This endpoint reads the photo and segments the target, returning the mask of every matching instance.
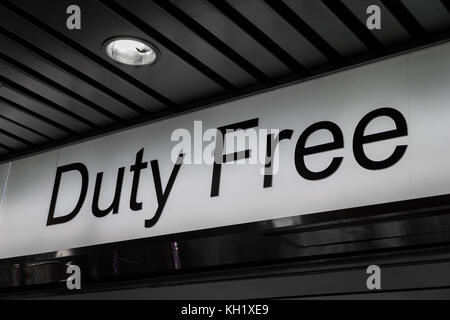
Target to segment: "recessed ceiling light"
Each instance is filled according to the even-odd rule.
[[[115,38],[108,40],[105,44],[105,48],[106,52],[110,58],[119,63],[131,66],[142,66],[154,64],[158,56],[158,53],[155,47],[147,42],[138,39],[132,38],[121,37],[119,38]]]

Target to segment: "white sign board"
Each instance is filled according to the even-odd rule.
[[[450,194],[450,62],[450,45],[447,44],[287,87],[132,129],[6,164],[0,168],[2,198],[0,212],[0,258],[26,255],[245,223],[445,194]],[[252,128],[285,130],[286,135],[278,146],[279,170],[271,179],[262,175],[261,164],[202,164],[172,163],[171,154],[176,143],[171,141],[172,133],[181,128],[193,130],[195,121],[201,121],[203,128],[219,128],[242,122]]]

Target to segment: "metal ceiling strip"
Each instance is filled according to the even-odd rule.
[[[1,128],[0,129],[0,134],[10,137],[12,139],[16,140],[25,145],[29,147],[32,147],[36,145],[36,144],[23,138],[23,137],[18,136],[8,131]]]
[[[0,126],[6,130],[17,135],[25,138],[34,143],[40,143],[46,141],[53,140],[53,139],[40,132],[37,131],[25,125],[7,117],[0,114]]]
[[[92,129],[98,128],[99,125],[81,116],[77,113],[67,109],[54,102],[43,96],[25,87],[11,79],[1,76],[3,82],[5,82],[6,86],[24,95],[33,100],[37,101],[42,104],[44,104],[84,124]],[[42,77],[40,76],[38,78],[37,74],[30,73],[25,69],[20,68],[11,63],[10,59],[8,59],[0,52],[0,62],[5,65],[9,66],[31,79],[40,83],[52,90],[55,90],[56,88],[40,79]]]
[[[54,56],[30,43],[6,29],[0,26],[0,33],[19,45],[25,50],[32,52],[46,63],[54,66],[62,70],[71,76],[86,83],[95,89],[116,100],[125,106],[142,115],[149,112],[130,100],[122,96],[101,83],[95,80],[71,66],[60,60]]]
[[[384,46],[367,28],[340,0],[321,0],[322,3],[344,23],[365,45],[370,49],[374,51],[379,51],[384,49]]]
[[[427,36],[427,32],[424,28],[418,21],[411,13],[401,1],[397,0],[380,0],[383,4],[399,22],[410,34],[413,38],[417,39],[421,39]]]
[[[257,80],[262,81],[266,81],[269,79],[263,72],[225,43],[217,37],[215,35],[192,18],[181,9],[174,4],[166,0],[154,0],[155,3],[178,20],[185,26],[202,38],[211,45],[248,73]]]
[[[450,29],[450,15],[449,11],[445,8],[445,2],[438,0],[401,0],[402,5],[406,8],[422,27],[430,34],[441,32],[445,31]]]
[[[146,93],[153,98],[157,100],[167,107],[177,109],[179,106],[169,99],[140,81],[125,72],[119,68],[105,61],[71,39],[65,36],[48,25],[17,6],[9,1],[5,0],[0,3],[0,5],[5,7],[16,14],[46,33],[53,38],[74,50],[96,64],[108,70],[129,83]]]
[[[0,148],[4,150],[8,153],[11,152],[15,152],[16,150],[5,145],[1,143],[0,144]]]
[[[0,97],[0,102],[8,105],[12,107],[28,114],[62,131],[72,135],[77,135],[79,134],[75,131],[63,125],[39,114],[33,111],[23,107],[20,105],[12,101],[6,99],[2,97]],[[3,82],[6,79],[2,79]],[[2,78],[1,75],[0,78]]]
[[[297,73],[308,74],[308,70],[300,63],[263,32],[252,23],[238,11],[225,1],[217,0],[205,0],[232,21],[270,52],[285,65],[293,71]]]
[[[121,121],[122,118],[107,110],[97,105],[91,101],[70,90],[49,78],[38,72],[0,52],[0,60],[19,70],[24,74],[34,79],[55,90],[60,92],[65,95],[73,99],[103,115],[114,121]],[[67,108],[59,107],[64,110],[63,112],[84,123],[94,128],[98,126],[98,125],[91,121],[79,115],[79,114],[66,109]]]
[[[142,20],[133,13],[116,2],[114,1],[97,0],[102,4],[109,9],[146,34],[160,43],[174,54],[186,62],[207,77],[225,89],[231,91],[237,89],[234,85],[226,79],[189,53]]]
[[[450,0],[441,0],[441,2],[443,5],[448,11],[450,14]]]
[[[267,4],[284,19],[295,29],[312,44],[326,57],[330,60],[334,62],[338,61],[342,59],[342,55],[324,39],[310,26],[302,19],[288,6],[281,0],[264,0],[266,4]]]

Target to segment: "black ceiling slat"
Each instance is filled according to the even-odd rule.
[[[107,110],[101,107],[89,100],[70,90],[58,83],[38,72],[0,52],[0,60],[19,70],[28,76],[34,79],[55,90],[60,92],[85,105],[114,121],[120,121],[124,119]],[[71,117],[78,116],[77,120],[81,121],[92,127],[92,126],[97,127],[93,122],[70,111],[69,110]]]
[[[28,114],[34,117],[67,133],[73,135],[77,135],[79,134],[75,131],[61,124],[41,115],[40,114],[26,108],[14,102],[4,98],[0,96],[0,102],[4,103],[19,110]],[[0,79],[2,82],[1,78],[1,74]]]
[[[446,8],[450,15],[450,0],[441,0],[441,2],[445,8]]]
[[[23,125],[23,124],[2,115],[0,115],[0,118],[13,124],[20,127],[37,135],[41,137],[51,141],[55,139],[53,138],[48,136],[27,126]]]
[[[85,82],[97,90],[102,92],[126,106],[135,111],[143,115],[148,113],[148,111],[131,101],[112,90],[71,66],[60,60],[43,50],[28,42],[22,38],[7,30],[0,26],[0,34],[1,34],[18,44],[27,50],[38,56],[49,64],[53,65],[70,75],[77,78],[82,81]]]
[[[425,29],[412,14],[403,3],[399,0],[380,0],[383,4],[399,22],[409,33],[412,37],[416,39],[420,39],[426,37],[428,33]]]
[[[192,31],[202,38],[211,45],[248,73],[257,80],[262,81],[266,81],[269,79],[264,73],[242,56],[224,42],[217,37],[215,35],[192,18],[181,9],[169,1],[165,0],[153,0],[156,4],[181,22]]]
[[[210,79],[226,90],[231,91],[236,90],[236,88],[233,84],[192,55],[155,29],[149,25],[133,13],[114,1],[108,0],[98,0],[98,1],[117,15],[121,17],[144,33],[157,41],[173,53]]]
[[[384,49],[384,46],[381,41],[376,38],[373,34],[350,10],[339,0],[321,0],[323,4],[353,32],[368,48],[375,51],[379,51]]]
[[[342,59],[342,55],[323,38],[310,26],[300,17],[288,6],[281,0],[263,0],[268,5],[305,38],[314,46],[326,57],[330,60],[335,62]]]
[[[4,82],[7,87],[31,99],[48,106],[86,125],[94,129],[98,128],[99,126],[91,121],[84,118],[80,116],[76,113],[66,109],[42,96],[18,84],[10,79],[4,77],[0,75],[0,80]],[[0,52],[0,61],[3,61],[3,57]]]
[[[30,147],[36,146],[35,145],[35,143],[33,143],[27,140],[12,133],[0,128],[0,134],[2,134],[20,142]]]
[[[2,0],[0,4],[37,27],[61,43],[76,51],[103,68],[108,70],[116,75],[160,102],[167,107],[178,109],[178,105],[169,99],[119,68],[112,64],[104,60],[70,38],[65,36],[19,7],[6,0]]]
[[[270,52],[284,64],[294,72],[308,74],[308,70],[300,63],[257,27],[227,2],[222,0],[205,0],[213,6],[244,31],[261,44],[264,48]]]
[[[15,152],[16,150],[12,148],[1,143],[0,144],[0,148],[1,148],[9,152]]]

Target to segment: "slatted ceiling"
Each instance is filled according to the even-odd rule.
[[[384,6],[382,2],[378,0],[343,0],[343,2],[353,13],[362,23],[366,23],[368,17],[366,13],[367,8],[371,5],[377,5],[381,8],[382,16],[382,28],[379,30],[372,30],[373,35],[379,39],[384,45],[390,45],[404,42],[412,40],[412,37],[402,25],[395,18],[388,9]]]
[[[17,107],[15,108],[22,108],[39,115],[44,119],[46,119],[54,126],[61,129],[61,130],[71,134],[75,134],[85,132],[91,129],[89,126],[67,114],[44,103],[42,103],[28,96],[21,91],[15,90],[7,86],[0,88],[0,96],[5,103],[10,102],[8,103]],[[1,71],[1,64],[0,69]]]
[[[37,136],[41,137],[46,140],[41,142],[44,144],[59,139],[63,139],[69,135],[56,129],[52,127],[45,122],[36,117],[33,116],[19,109],[14,109],[8,104],[6,104],[0,101],[0,111],[2,115],[2,119],[13,123],[23,128],[28,131],[33,132]]]
[[[450,13],[446,9],[444,4],[449,2],[446,0],[441,1],[439,0],[400,0],[404,5],[424,28],[429,32],[438,32],[450,28]]]
[[[52,64],[65,73],[73,75],[78,83],[84,82],[133,109],[143,113],[159,111],[164,108],[163,104],[155,99],[147,93],[139,89],[108,70],[92,62],[80,54],[74,54],[70,47],[51,37],[34,26],[27,21],[6,8],[0,9],[0,21],[2,21],[2,26],[0,26],[0,33],[26,48],[48,64]]]
[[[31,111],[0,96],[0,110],[1,118],[8,120],[16,124],[28,129],[45,138],[49,140],[67,137],[68,133],[61,129],[48,123],[46,118],[37,113]],[[0,88],[0,94],[3,89],[4,88]]]
[[[120,118],[126,119],[137,116],[138,112],[123,103],[121,103],[93,87],[81,81],[75,77],[46,61],[16,42],[5,36],[0,33],[0,41],[3,45],[0,49],[0,54],[4,55],[9,54],[13,63],[21,65],[35,73],[39,74],[55,83],[64,90],[69,90],[68,95],[73,93],[74,95],[78,96],[81,101],[86,101],[86,105],[95,104],[95,108],[102,108],[101,113],[107,114],[110,113]],[[108,106],[108,108],[100,107],[102,106]]]
[[[213,0],[205,0],[207,1],[231,20],[254,39],[275,57],[280,61],[292,72],[306,76],[308,73],[306,67],[299,62],[293,57],[273,39],[262,31],[254,24],[236,9],[227,1]]]
[[[450,0],[440,0],[441,4],[446,8],[449,14],[450,14]]]
[[[76,137],[77,132],[39,113],[26,108],[12,101],[5,99],[0,96],[0,110],[5,117],[23,125],[47,137],[54,137],[54,139],[61,139],[71,135]]]
[[[340,20],[319,1],[303,0],[282,0],[299,17],[313,29],[343,57],[352,57],[367,51],[366,46],[348,29],[344,23]],[[327,21],[326,25],[323,21]]]
[[[275,12],[287,23],[301,35],[305,38],[303,39],[307,41],[317,50],[322,54],[324,58],[334,62],[338,61],[342,59],[342,55],[326,41],[310,26],[302,19],[288,6],[282,1],[272,0],[264,0],[264,3],[267,5]]]
[[[417,39],[421,39],[427,37],[427,32],[425,29],[411,12],[405,6],[400,0],[382,0],[384,5],[409,32],[413,38]]]
[[[26,96],[37,102],[48,106],[63,113],[72,118],[82,125],[87,129],[92,129],[102,124],[108,124],[113,121],[101,114],[77,101],[71,97],[67,96],[62,92],[56,90],[47,83],[43,82],[29,74],[4,62],[0,58],[0,79],[6,86],[24,94]]]
[[[167,107],[177,107],[173,102],[127,73],[103,58],[91,52],[72,38],[71,35],[66,36],[59,32],[37,17],[16,5],[16,4],[9,1],[2,1],[0,4],[1,5],[25,19],[31,24],[40,29],[40,31],[44,32],[62,44],[68,47],[73,51],[72,55],[77,54],[82,55],[84,58],[97,65],[95,69],[97,70],[99,64],[102,68],[101,72],[108,70],[112,72],[113,74],[144,92],[148,95],[157,100],[163,105]]]
[[[207,92],[212,92],[215,94],[222,94],[231,89],[229,82],[202,63],[192,57],[189,53],[140,19],[136,14],[131,12],[122,6],[114,2],[106,1],[98,1],[100,2],[120,19],[124,24],[120,27],[121,31],[127,28],[125,25],[133,26],[138,32],[133,33],[138,37],[149,39],[152,43],[158,47],[161,53],[157,64],[151,67],[152,72],[136,68],[133,73],[135,77],[140,78],[146,83],[151,84],[153,88],[162,94],[168,97],[178,105],[192,102],[197,100]],[[120,67],[123,69],[131,70],[129,67]],[[104,31],[112,32],[109,29]],[[190,78],[190,82],[185,81]],[[128,34],[134,34],[129,31]]]
[[[289,69],[252,37],[237,25],[235,24],[222,13],[209,3],[199,0],[192,1],[178,0],[169,0],[179,7],[204,27],[206,28],[218,38],[225,43],[245,59],[251,63],[267,77],[274,78],[289,74]]]
[[[19,88],[19,82],[24,84],[21,88],[16,90],[22,91],[26,94],[42,104],[46,104],[65,113],[92,128],[96,128],[100,125],[104,125],[122,119],[110,111],[101,107],[96,104],[59,84],[58,82],[29,68],[27,64],[23,64],[1,53],[0,54],[0,69],[3,73],[11,82],[9,86],[13,88]]]
[[[169,51],[157,41],[134,26],[135,20],[129,22],[105,6],[95,1],[79,1],[78,5],[85,7],[84,22],[85,28],[76,33],[70,32],[56,15],[51,14],[55,10],[63,10],[72,3],[68,1],[58,1],[40,0],[43,6],[36,6],[33,2],[20,0],[13,3],[28,11],[64,35],[69,36],[92,54],[97,55],[112,67],[119,69],[136,79],[145,86],[153,89],[177,104],[194,101],[207,93],[219,94],[224,92],[222,88],[203,74]],[[148,39],[158,47],[161,53],[158,63],[148,69],[144,68],[131,68],[113,63],[103,52],[101,44],[107,39],[119,34],[125,34]],[[48,6],[54,6],[53,10],[47,10]]]
[[[63,130],[48,122],[49,120],[39,114],[7,101],[0,97],[0,113],[2,117],[12,121],[17,124],[22,126],[49,140],[53,140],[62,139],[66,138],[69,134]]]
[[[0,146],[0,156],[5,156],[11,153],[11,151],[3,148]]]
[[[246,86],[254,83],[258,81],[263,81],[267,80],[266,75],[248,60],[247,60],[226,43],[219,38],[176,5],[169,1],[159,0],[154,0],[155,3],[169,14],[175,19],[183,24],[188,29],[212,48],[207,48],[205,53],[199,52],[203,45],[186,45],[186,48],[193,52],[203,56],[211,51],[210,49],[214,50],[210,57],[208,54],[206,61],[213,60],[212,67],[220,73],[219,69],[226,69],[226,72],[220,72],[235,85]],[[177,34],[178,38],[185,39],[186,35],[186,31],[181,28],[179,34]],[[230,71],[233,75],[232,78],[226,76]],[[224,58],[217,57],[218,52]]]
[[[359,20],[348,7],[343,4],[341,0],[321,0],[322,3],[338,18],[347,26],[354,35],[358,37],[361,42],[371,51],[380,51],[384,49],[383,45],[371,32],[366,26],[366,25]]]
[[[450,37],[450,0],[434,0],[425,2],[410,0],[237,0],[81,0],[76,3],[82,10],[82,31],[68,31],[65,24],[67,6],[74,4],[68,0],[0,1],[0,152],[0,161],[141,122],[181,111],[206,101],[217,101],[262,88],[351,65]],[[107,38],[122,35],[133,36],[146,39],[156,45],[162,54],[158,62],[152,67],[132,68],[114,63],[105,54],[102,45]],[[367,5],[376,4],[382,6],[383,30],[370,32],[365,25]]]
[[[237,63],[233,62],[234,55],[229,53],[230,48],[224,48],[225,44],[215,37],[182,10],[168,1],[165,0],[152,2],[148,1],[133,2],[127,1],[116,1],[121,5],[134,12],[144,21],[163,35],[179,46],[179,50],[184,50],[183,55],[190,54],[197,60],[197,64],[201,62],[230,84],[224,85],[232,90],[236,88],[254,84],[257,80],[249,73]],[[182,21],[184,25],[180,25],[179,21]]]
[[[228,3],[241,13],[246,18],[260,30],[273,40],[288,54],[306,68],[311,68],[326,64],[330,61],[319,50],[301,34],[296,30],[284,19],[272,9],[268,4],[263,1],[257,0],[229,0]]]
[[[28,143],[27,143],[21,138],[10,133],[2,129],[0,129],[0,145],[11,149],[11,151],[15,151],[24,149],[28,147],[33,146]]]
[[[21,64],[27,69],[31,69],[33,73],[40,75],[45,78],[50,79],[50,81],[56,83],[57,88],[62,86],[63,90],[78,96],[81,101],[87,101],[88,107],[91,103],[95,104],[95,108],[102,108],[102,113],[108,112],[118,118],[111,117],[115,120],[122,119],[130,119],[139,115],[137,111],[103,93],[103,92],[74,77],[60,69],[48,63],[23,47],[12,41],[8,38],[0,34],[0,42],[2,45],[0,48],[0,59],[12,59],[14,64]],[[1,57],[9,54],[10,58]],[[108,106],[107,109],[99,106]]]
[[[0,128],[15,135],[15,136],[20,137],[36,145],[45,143],[49,141],[48,139],[34,132],[20,124],[14,122],[9,119],[0,117]]]

